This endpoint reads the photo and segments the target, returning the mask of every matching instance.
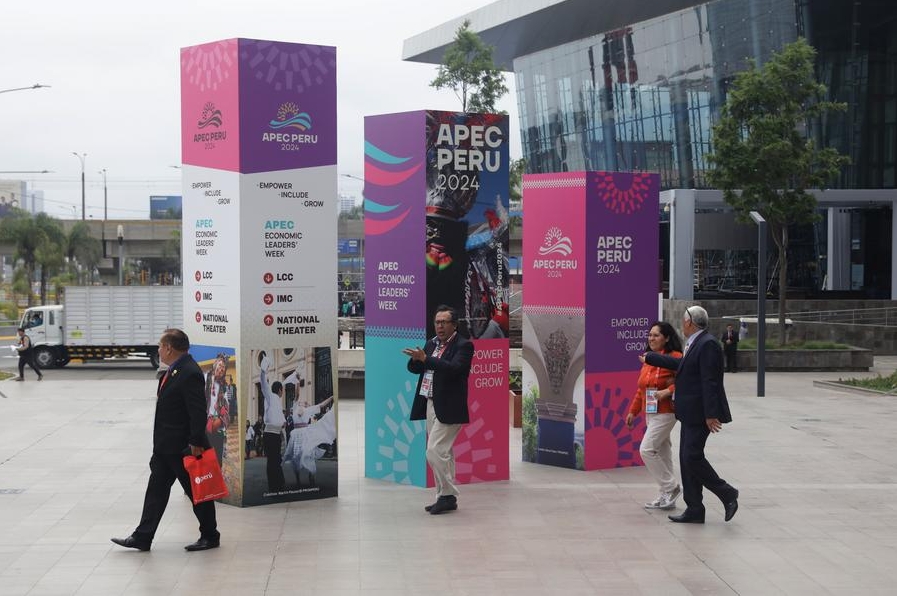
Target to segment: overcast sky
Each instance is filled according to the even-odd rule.
[[[239,37],[336,46],[338,63],[339,191],[360,197],[362,183],[341,175],[363,177],[363,118],[367,115],[424,109],[460,110],[460,102],[451,91],[438,92],[427,85],[435,76],[435,66],[401,61],[403,40],[437,25],[491,3],[487,0],[454,0],[440,4],[418,0],[342,0],[285,2],[281,0],[157,0],[146,2],[95,0],[47,0],[27,1],[5,2],[2,11],[4,56],[0,65],[0,90],[42,84],[52,87],[0,94],[0,171],[51,170],[49,174],[0,174],[0,178],[29,180],[32,188],[45,191],[45,211],[62,218],[81,217],[80,162],[73,152],[86,153],[87,217],[103,218],[103,184],[100,170],[107,169],[109,218],[139,219],[148,217],[149,195],[181,194],[179,171],[170,166],[180,164],[179,49],[220,39]],[[510,114],[511,158],[521,157],[513,74],[505,75],[510,92],[498,106]]]

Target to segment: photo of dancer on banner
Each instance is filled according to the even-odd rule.
[[[337,469],[337,426],[334,393],[334,370],[329,346],[309,348],[255,349],[250,352],[253,389],[247,410],[262,419],[261,442],[263,456],[247,460],[244,465],[244,480],[245,504],[254,504],[278,500],[300,500],[336,496],[338,484]]]
[[[238,503],[240,496],[240,465],[242,453],[239,426],[231,423],[238,417],[237,387],[233,380],[236,376],[236,363],[235,350],[229,347],[194,345],[190,349],[191,354],[200,366],[205,379],[206,415],[206,436],[215,452],[230,494],[223,502]]]
[[[508,120],[507,115],[428,111],[426,159],[427,175],[426,229],[427,337],[434,336],[433,320],[438,304],[453,306],[460,314],[460,332],[473,339],[507,338],[509,324],[508,301],[508,154],[507,150]]]

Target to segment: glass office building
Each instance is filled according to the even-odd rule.
[[[549,172],[573,170],[646,170],[660,172],[663,188],[706,188],[707,154],[711,152],[711,130],[735,73],[744,69],[749,58],[762,65],[774,52],[803,35],[819,50],[818,76],[829,87],[831,99],[847,102],[849,111],[811,125],[814,137],[850,156],[853,163],[835,185],[844,188],[890,188],[897,185],[895,174],[897,127],[897,2],[854,2],[850,0],[717,0],[588,37],[515,59],[513,63],[517,86],[524,156],[530,172]]]
[[[496,47],[496,59],[515,74],[523,155],[529,173],[587,170],[658,171],[663,189],[707,189],[708,156],[712,151],[712,131],[732,80],[752,60],[761,65],[775,52],[802,35],[817,49],[817,76],[828,87],[830,99],[847,103],[847,110],[807,124],[807,132],[819,145],[835,147],[852,160],[831,187],[841,189],[897,189],[897,2],[890,0],[720,0],[709,2],[674,0],[620,3],[608,0],[548,0],[520,10],[509,1],[498,1],[468,16],[484,41]],[[850,201],[821,209],[820,223],[793,229],[788,284],[808,296],[825,289],[883,298],[892,296],[892,199],[873,204]],[[739,262],[738,267],[724,267],[739,277],[696,279],[696,284],[723,287],[754,279],[755,255],[722,248],[695,252],[695,268],[710,271],[720,267],[698,267],[703,263]],[[847,239],[849,255],[841,251],[844,279],[836,283],[826,278],[833,224]],[[420,36],[421,47],[408,49],[418,39],[406,40],[406,59],[439,62],[438,28]],[[726,208],[720,205],[698,210],[711,211]]]

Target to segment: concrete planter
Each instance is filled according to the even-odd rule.
[[[766,371],[800,372],[805,371],[868,371],[873,365],[873,350],[853,347],[843,350],[765,350]],[[745,371],[756,370],[757,362],[757,352],[753,350],[738,350],[738,363],[739,371]]]

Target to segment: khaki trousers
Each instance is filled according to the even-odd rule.
[[[455,439],[461,429],[462,424],[446,424],[439,421],[436,417],[432,399],[427,399],[427,428],[428,438],[427,443],[426,458],[433,472],[436,486],[437,497],[450,496],[458,496],[459,492],[455,482],[455,462],[452,448]]]
[[[651,476],[658,482],[661,492],[670,493],[677,485],[673,467],[670,434],[676,422],[675,415],[671,413],[663,413],[659,414],[646,414],[647,420],[647,429],[640,445],[640,454]]]

